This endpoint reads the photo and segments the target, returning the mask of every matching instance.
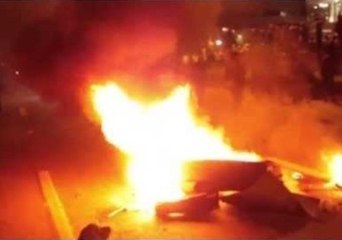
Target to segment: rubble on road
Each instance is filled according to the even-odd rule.
[[[218,194],[209,194],[204,193],[198,194],[176,201],[172,202],[167,202],[161,203],[156,206],[156,213],[158,217],[165,218],[176,216],[198,216],[206,214],[217,208],[218,208]]]

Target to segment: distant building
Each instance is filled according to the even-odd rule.
[[[318,14],[322,19],[326,21],[326,22],[335,23],[337,20],[338,15],[341,14],[342,6],[342,0],[307,0],[307,4],[309,15],[308,15],[310,19],[317,17]]]
[[[256,1],[227,1],[223,2],[223,10],[220,17],[219,21],[219,25],[223,26],[246,27],[251,27],[273,23],[273,24],[290,23],[294,23],[305,22],[307,17],[307,5],[305,0],[260,0]]]
[[[342,8],[342,0],[307,0],[307,10],[308,14],[307,19],[309,32],[312,37],[314,37],[316,33],[316,29],[318,22],[322,23],[323,38],[331,36],[334,34],[334,27],[339,15],[341,14]]]

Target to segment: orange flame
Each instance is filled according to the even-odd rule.
[[[341,186],[342,186],[342,153],[334,153],[336,154],[332,154],[329,156],[330,164],[330,172],[331,180],[332,182]]]
[[[107,141],[116,146],[128,155],[131,161],[129,165],[128,176],[136,197],[135,201],[139,209],[152,209],[159,201],[172,201],[182,197],[181,184],[182,179],[181,166],[184,161],[199,159],[209,159],[222,160],[231,159],[249,161],[258,161],[259,157],[253,153],[234,151],[224,139],[222,131],[215,130],[202,120],[195,116],[190,100],[191,90],[188,85],[177,86],[166,98],[154,103],[148,103],[130,98],[120,87],[113,83],[92,86],[92,100],[93,106],[100,118],[103,133]]]

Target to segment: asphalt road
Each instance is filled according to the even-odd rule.
[[[30,163],[27,159],[16,159],[2,158],[1,161],[5,162],[11,161],[11,166],[1,164],[0,177],[1,210],[0,219],[0,238],[25,238],[29,237],[34,238],[50,238],[56,235],[50,218],[49,213],[45,205],[44,200],[40,191],[38,180],[33,169],[31,168]]]

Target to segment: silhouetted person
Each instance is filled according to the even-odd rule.
[[[5,70],[4,63],[1,63],[0,61],[0,112],[2,112],[3,105],[2,100],[2,96],[4,88],[4,82],[5,74]]]
[[[108,227],[99,227],[98,225],[94,224],[89,224],[84,228],[82,229],[80,234],[77,240],[108,240],[111,232],[111,229]]]
[[[338,39],[340,44],[342,43],[342,17],[341,13],[338,17],[337,22],[335,26],[335,31],[338,35]]]
[[[334,37],[330,39],[329,38],[328,43],[325,50],[328,55],[334,60],[336,61],[337,57],[337,41],[336,37]]]
[[[318,22],[317,20],[316,27],[316,41],[317,47],[319,50],[322,46],[323,30],[323,23],[320,19]]]
[[[329,98],[332,98],[334,94],[334,77],[336,73],[336,58],[333,56],[329,54],[327,54],[323,57],[322,62],[321,68],[322,82],[323,88],[325,96]]]
[[[230,81],[231,79],[231,85],[234,96],[234,98],[237,104],[239,104],[242,98],[243,91],[245,86],[245,66],[243,65],[240,46],[236,45],[234,45],[232,50],[230,54],[230,60],[228,64],[227,66],[226,64],[226,74],[227,76],[231,76]]]
[[[225,42],[225,46],[229,48],[235,41],[235,36],[231,29],[229,29],[224,35],[223,37]]]
[[[306,25],[305,23],[301,25],[300,33],[302,37],[304,42],[307,43],[309,38],[308,35],[308,28],[307,23]]]

